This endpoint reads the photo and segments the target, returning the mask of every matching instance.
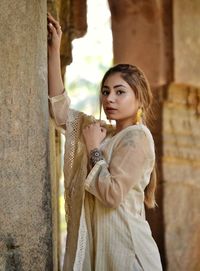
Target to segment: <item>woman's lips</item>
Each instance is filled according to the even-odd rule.
[[[109,113],[114,113],[118,110],[117,109],[113,108],[108,108],[110,107],[106,108],[106,112]]]

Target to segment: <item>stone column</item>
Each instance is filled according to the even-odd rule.
[[[0,62],[0,129],[1,133],[0,144],[0,271],[43,270],[52,271],[52,236],[50,185],[48,156],[49,152],[48,141],[49,136],[48,129],[47,71],[47,55],[46,40],[47,36],[46,19],[46,1],[40,0],[34,1],[18,0],[20,1],[2,0],[0,14]]]
[[[144,70],[152,86],[160,86],[166,82],[166,73],[165,60],[163,52],[164,48],[163,38],[162,13],[162,2],[151,0],[147,1],[143,0],[139,1],[125,0],[108,0],[110,7],[112,18],[113,45],[114,59],[114,63],[129,63],[137,65],[143,70]]]
[[[170,87],[167,94],[167,99],[164,105],[164,112],[163,116],[164,122],[163,128],[164,150],[164,155],[163,162],[164,170],[165,190],[164,205],[166,237],[166,247],[168,263],[168,271],[181,270],[181,271],[196,270],[200,270],[200,263],[199,259],[200,255],[199,245],[200,241],[200,217],[199,213],[200,199],[199,195],[200,189],[200,85],[200,22],[199,18],[200,10],[200,2],[197,0],[192,1],[186,0],[177,0],[173,1],[174,27],[173,25],[174,38],[174,82]]]

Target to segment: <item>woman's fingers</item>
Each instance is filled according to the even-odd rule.
[[[102,127],[101,128],[101,132],[106,133],[107,132],[106,128]]]
[[[90,128],[96,127],[100,128],[104,128],[101,126],[105,125],[106,122],[104,121],[96,121],[86,126],[85,128],[89,129]]]
[[[62,31],[61,32],[61,27],[58,21],[57,21],[52,17],[54,16],[52,16],[48,13],[47,12],[47,17],[49,22],[53,24],[54,28],[55,27],[57,31],[57,33],[61,33]]]
[[[100,126],[105,126],[106,125],[106,121],[102,120],[99,120],[100,124]]]
[[[57,32],[56,29],[52,23],[49,23],[48,25],[51,33],[54,35],[58,33]]]
[[[94,133],[94,132],[106,134],[107,131],[105,127],[100,126],[100,122],[97,122],[90,124],[86,126],[83,130],[85,132]]]
[[[60,31],[57,31],[57,29],[55,27],[52,23],[48,23],[48,31],[50,32],[51,38],[51,44],[55,44],[54,45],[58,44],[58,46],[60,46],[59,44],[61,39],[62,33],[61,29]]]
[[[50,13],[47,13],[47,18],[53,22],[56,23],[58,23]]]

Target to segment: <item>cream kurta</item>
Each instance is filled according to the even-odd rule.
[[[159,253],[156,245],[152,237],[150,228],[145,218],[144,203],[144,189],[149,182],[155,159],[154,143],[150,132],[146,126],[141,124],[128,127],[113,136],[110,131],[101,145],[104,160],[98,162],[92,169],[85,178],[83,186],[83,197],[79,205],[80,211],[77,215],[78,219],[78,229],[76,233],[75,244],[71,245],[75,253],[65,257],[64,271],[74,270],[91,271],[137,271],[141,270],[148,271],[155,271],[162,270]],[[69,105],[69,99],[65,93],[56,97],[50,98],[52,114],[54,117],[57,125],[62,125],[66,129],[73,120],[69,120],[70,110],[68,109]],[[89,116],[73,110],[74,120],[81,123],[79,126],[79,134],[82,138],[81,130],[84,126],[92,121]],[[71,212],[72,217],[70,222],[71,228],[75,227],[77,223],[73,222],[73,207],[67,207]],[[73,229],[69,229],[68,234],[69,243],[73,243],[73,238],[69,236],[73,234]],[[71,182],[75,184],[74,189],[79,189],[78,180],[74,181],[75,172]],[[70,246],[68,243],[66,254],[70,254]],[[81,149],[81,147],[80,141],[77,149]],[[83,157],[80,161],[79,167],[83,162]],[[68,183],[67,188],[70,187],[70,180]],[[78,120],[79,113],[82,117]]]

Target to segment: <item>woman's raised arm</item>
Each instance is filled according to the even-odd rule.
[[[74,110],[70,110],[70,99],[67,94],[67,91],[64,91],[64,86],[61,74],[60,59],[60,46],[61,42],[62,32],[59,22],[57,21],[48,13],[47,15],[48,27],[48,85],[50,106],[50,110],[51,116],[55,119],[56,126],[61,127],[65,129],[65,125],[68,118],[72,122],[74,121],[79,122],[81,119],[81,123],[76,123],[81,126],[80,130],[82,130],[82,124],[87,125],[94,122],[94,117],[90,116],[78,111]]]
[[[62,126],[64,129],[69,111],[70,100],[67,94],[64,90],[64,86],[61,74],[60,59],[60,48],[62,33],[61,28],[58,22],[49,14],[47,15],[48,25],[48,88],[49,92],[50,110],[51,115],[55,121],[57,126]]]
[[[61,74],[60,59],[60,46],[62,34],[62,31],[60,26],[58,22],[48,13],[47,17],[48,23],[48,81],[49,97],[53,97],[62,94],[64,89],[64,86]]]

